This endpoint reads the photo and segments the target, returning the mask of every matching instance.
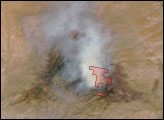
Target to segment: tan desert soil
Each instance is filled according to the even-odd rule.
[[[1,72],[1,104],[2,118],[163,118],[163,5],[159,2],[112,2],[97,2],[93,12],[98,18],[104,22],[105,29],[109,29],[116,48],[113,52],[115,56],[113,64],[116,68],[115,72],[113,76],[117,81],[113,89],[108,97],[102,98],[91,92],[87,94],[78,96],[71,87],[62,87],[70,83],[62,82],[60,75],[56,75],[53,79],[53,83],[58,87],[52,88],[50,84],[47,84],[41,80],[42,78],[38,76],[43,68],[42,64],[44,64],[37,54],[35,48],[33,48],[31,43],[26,38],[23,30],[22,19],[25,16],[34,16],[44,11],[52,5],[47,2],[1,2]],[[38,19],[29,19],[30,29],[35,31],[35,28],[39,23]],[[72,34],[73,38],[78,37],[74,34]],[[59,58],[52,58],[56,60]],[[108,45],[107,48],[112,46]]]

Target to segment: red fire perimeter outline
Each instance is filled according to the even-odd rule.
[[[92,66],[89,66],[89,70],[93,70],[92,76],[93,75],[96,75],[95,87],[99,88],[99,84],[108,85],[111,85],[112,84],[112,77],[109,77],[103,76],[110,79],[111,81],[110,83],[106,84],[99,82],[101,83],[98,83],[98,86],[96,86],[97,76],[96,74],[93,74],[94,73],[94,69],[90,69],[90,67],[96,68],[105,69],[107,70],[103,75],[107,73],[109,73],[109,69],[105,68],[96,67]],[[98,92],[97,95],[102,97],[106,97],[107,96],[106,93],[102,92]]]
[[[100,82],[100,83],[99,82],[98,86],[96,86],[97,76],[97,74],[96,76],[95,87],[99,88],[99,85],[99,84],[107,85],[111,85],[112,83],[112,77],[108,77],[104,76],[105,77],[111,79],[111,82],[106,84]],[[96,67],[92,66],[90,66],[89,65],[89,70],[93,70],[91,69],[90,68],[91,67],[103,69],[107,69],[108,71],[103,74],[103,75],[107,73],[109,73],[109,69],[105,68]],[[92,75],[94,75],[96,74],[93,74],[94,73],[94,69],[92,74]]]

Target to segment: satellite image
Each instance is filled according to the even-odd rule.
[[[163,119],[163,1],[1,1],[1,118],[4,119],[104,119]]]

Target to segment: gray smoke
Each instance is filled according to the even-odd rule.
[[[102,32],[103,24],[92,14],[94,3],[90,2],[62,2],[60,3],[56,3],[54,8],[48,10],[47,12],[37,16],[36,17],[39,22],[37,32],[31,32],[31,31],[26,23],[28,20],[26,17],[24,20],[24,25],[25,31],[27,37],[34,45],[38,52],[41,56],[45,54],[49,49],[55,46],[60,50],[61,54],[65,59],[65,65],[62,73],[63,79],[68,80],[74,80],[81,79],[81,82],[76,86],[78,90],[94,88],[96,76],[92,76],[92,71],[89,71],[89,66],[104,67],[109,68],[110,60],[109,56],[106,56],[107,52],[103,50],[105,44],[109,44],[111,40],[110,39],[110,35],[106,33]],[[35,16],[31,16],[34,17],[35,20]]]

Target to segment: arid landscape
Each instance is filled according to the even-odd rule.
[[[42,118],[46,119],[55,118],[63,118],[67,119],[74,118],[84,118],[135,119],[151,119],[149,118],[159,119],[163,119],[163,2],[155,1],[138,1],[130,2],[120,1],[98,2],[43,2],[28,1],[30,2],[3,1],[1,4],[1,113],[1,118],[23,119]],[[102,97],[96,95],[97,91],[92,86],[94,82],[91,82],[87,72],[89,65],[100,65],[105,66],[110,66],[112,81],[112,86],[107,88],[108,96]]]

